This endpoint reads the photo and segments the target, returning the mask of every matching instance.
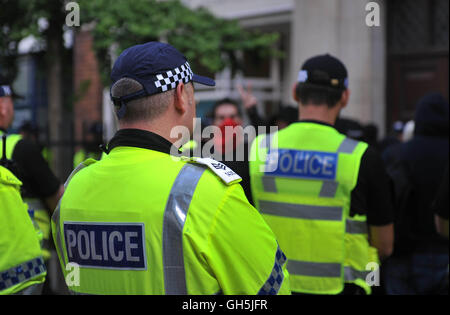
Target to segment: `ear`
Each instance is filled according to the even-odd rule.
[[[186,89],[186,87],[183,82],[182,82],[177,85],[175,92],[175,101],[174,105],[176,110],[181,114],[183,114],[186,112],[187,108]]]
[[[345,108],[347,105],[349,101],[350,95],[350,91],[349,89],[345,89],[347,90],[343,91],[342,96],[340,101],[341,107],[341,108]]]
[[[6,115],[6,107],[4,103],[5,103],[4,100],[4,98],[2,97],[0,97],[0,116],[2,116]]]
[[[298,103],[300,102],[300,101],[297,95],[297,83],[295,83],[292,88],[292,95],[294,100]]]

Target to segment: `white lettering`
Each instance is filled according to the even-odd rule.
[[[310,157],[309,153],[306,153],[302,152],[301,154],[302,158],[304,161],[303,167],[303,171],[306,175],[308,171],[308,162]]]
[[[191,299],[189,299],[189,302],[183,302],[182,310],[209,310],[209,312],[214,312],[217,302],[198,302],[194,301]]]
[[[293,162],[292,156],[288,153],[286,153],[282,155],[280,159],[280,168],[282,172],[289,172],[290,168],[291,169]],[[287,160],[288,162],[287,166],[283,165],[285,164],[284,161]]]
[[[170,152],[171,156],[175,157],[179,156],[178,149],[180,148],[190,140],[190,132],[188,128],[184,126],[175,126],[175,127],[171,129],[170,138],[173,139],[177,139],[179,140],[175,141],[172,147]]]
[[[313,155],[311,159],[309,161],[309,167],[311,174],[315,175],[319,173],[321,171],[321,167],[320,166],[322,163],[320,156],[316,155]],[[313,166],[316,159],[319,163],[319,167],[315,169],[314,168]]]
[[[80,231],[79,232],[77,238],[78,251],[80,258],[84,260],[89,259],[90,255],[90,250],[89,235],[86,231],[82,230]],[[82,238],[84,238],[84,242],[86,249],[85,253],[82,252]]]
[[[68,257],[71,258],[73,257],[72,248],[75,247],[76,243],[76,233],[72,230],[67,230],[66,236],[68,237]]]
[[[108,240],[107,236],[107,232],[103,231],[102,234],[102,241],[103,255],[103,259],[104,261],[108,261],[109,260],[108,255],[108,251],[107,240]]]
[[[333,164],[331,163],[330,162],[334,159],[330,156],[325,156],[323,159],[323,171],[322,171],[324,175],[328,176],[332,176],[333,174],[332,169],[327,169],[333,167]]]
[[[366,6],[366,11],[370,12],[366,15],[366,25],[369,27],[379,27],[380,25],[380,7],[378,3],[376,2],[368,2]]]
[[[302,158],[301,160],[302,154],[299,152],[297,152],[295,158],[294,167],[293,172],[297,174],[303,174],[303,173],[302,169],[297,167],[300,161],[301,162],[302,162]]]
[[[369,271],[370,271],[366,277],[366,281],[367,285],[372,286],[380,286],[380,277],[379,264],[378,264],[374,262],[371,262],[366,265],[366,270]]]
[[[102,256],[97,254],[96,252],[95,241],[95,233],[96,232],[92,231],[90,233],[90,240],[91,258],[94,260],[102,260]]]
[[[78,28],[80,25],[80,8],[78,3],[74,2],[70,2],[66,4],[65,10],[68,11],[72,11],[66,15],[66,25],[69,27],[77,26]]]
[[[131,255],[131,249],[136,249],[138,248],[138,244],[136,243],[132,243],[131,240],[132,237],[137,237],[139,233],[135,232],[125,232],[125,242],[126,256],[126,260],[128,261],[139,262],[140,260],[138,256],[136,257]]]
[[[114,243],[114,238],[115,238],[119,241],[117,242],[122,242],[123,240],[121,233],[117,231],[115,231],[111,233],[109,237],[109,250],[111,257],[113,261],[119,262],[123,260],[124,255],[123,251],[118,251],[117,255],[116,253]]]
[[[65,281],[68,287],[76,286],[80,286],[80,268],[78,264],[74,263],[68,263],[65,268],[69,273],[68,272],[65,278]]]

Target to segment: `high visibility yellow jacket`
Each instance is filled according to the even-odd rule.
[[[52,218],[53,235],[64,274],[70,277],[76,263],[79,267],[79,279],[69,286],[71,292],[85,294],[272,294],[290,294],[289,280],[285,265],[285,257],[279,248],[273,233],[256,210],[248,203],[241,186],[236,184],[239,177],[221,163],[205,159],[196,163],[176,159],[167,154],[151,150],[124,146],[114,148],[102,161],[87,160],[74,171],[66,184],[66,190]],[[228,184],[218,178],[231,179]]]
[[[45,281],[46,271],[40,248],[39,240],[27,211],[27,206],[22,200],[20,196],[20,187],[22,183],[8,170],[0,165],[0,295],[5,294],[13,294]]]
[[[92,159],[99,160],[105,156],[106,155],[102,152],[103,153],[93,152],[87,152],[86,150],[82,149],[78,151],[77,151],[74,156],[73,159],[73,167],[74,169],[80,164],[84,161],[88,159]]]
[[[46,261],[51,257],[49,238],[50,238],[50,216],[45,205],[43,203],[39,198],[24,198],[25,203],[27,204],[29,210],[33,211],[34,215],[33,220],[37,223],[36,229],[38,234],[42,236],[43,240],[42,247],[43,256]],[[11,134],[7,136],[6,155],[7,159],[11,160],[15,147],[20,140],[22,140],[22,136],[17,134]],[[3,153],[3,148],[1,138],[0,138],[0,159]],[[1,137],[2,133],[0,130],[0,137]]]
[[[361,286],[368,294],[372,291],[366,282],[367,264],[378,261],[377,250],[369,245],[366,216],[358,215],[350,216],[351,193],[357,182],[361,159],[368,144],[352,140],[339,133],[332,127],[315,123],[302,122],[293,124],[277,133],[258,137],[252,145],[250,159],[250,170],[252,194],[256,206],[276,235],[281,248],[287,254],[292,291],[315,294],[337,294],[342,291],[346,282]]]
[[[22,138],[22,136],[17,134],[9,134],[11,135],[7,135],[6,152],[6,158],[10,160],[12,159],[13,152],[16,145]],[[0,159],[3,155],[3,140],[2,136],[3,134],[1,130],[0,133]]]

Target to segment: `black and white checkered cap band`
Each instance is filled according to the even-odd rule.
[[[185,84],[191,81],[193,77],[193,73],[188,62],[174,69],[161,74],[156,75],[157,80],[154,82],[157,89],[159,93],[164,92],[176,88],[177,84],[181,82],[185,83]]]
[[[10,86],[4,85],[2,86],[0,86],[0,97],[6,96],[10,96],[12,95],[12,91]]]

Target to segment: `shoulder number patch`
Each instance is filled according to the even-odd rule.
[[[211,158],[193,158],[192,162],[208,166],[215,174],[221,178],[223,182],[224,182],[228,185],[231,185],[239,182],[243,179],[231,169],[224,164],[215,160]]]

